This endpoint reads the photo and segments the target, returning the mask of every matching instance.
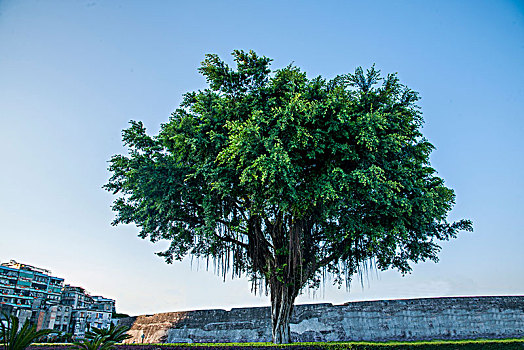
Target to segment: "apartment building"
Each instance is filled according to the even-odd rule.
[[[91,297],[94,302],[91,309],[92,311],[91,317],[89,321],[94,327],[99,328],[107,328],[111,325],[112,319],[112,315],[116,312],[115,305],[115,300],[106,298],[101,296],[93,296]]]
[[[29,265],[21,264],[11,259],[11,262],[0,264],[0,303],[2,304],[24,309],[41,308],[45,308],[45,306],[55,305],[59,303],[61,295],[64,279],[52,276],[49,270],[39,268]]]
[[[112,318],[112,314],[115,309],[115,301],[101,296],[90,296],[84,288],[69,285],[65,285],[63,289],[61,301],[62,305],[70,306],[73,310],[71,314],[71,333],[77,337],[83,337],[88,330],[93,327],[100,328],[109,328]]]
[[[85,309],[91,307],[94,301],[84,288],[73,286],[66,284],[63,289],[61,297],[61,304],[70,306],[74,309]]]
[[[11,260],[10,262],[0,264],[0,309],[25,318],[30,317],[31,322],[36,325],[38,329],[54,329],[58,331],[71,333],[77,338],[82,338],[87,330],[93,327],[100,328],[107,328],[111,325],[112,314],[115,310],[115,301],[101,296],[92,296],[83,288],[64,284],[64,279],[52,276],[51,271]]]

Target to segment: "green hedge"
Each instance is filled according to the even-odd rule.
[[[182,344],[125,344],[117,345],[115,350],[211,350],[215,349],[222,350],[238,350],[254,348],[257,350],[274,350],[277,348],[285,348],[285,350],[318,350],[322,349],[337,350],[450,350],[472,350],[476,349],[491,350],[524,350],[524,339],[504,339],[502,340],[470,340],[448,341],[429,341],[407,342],[339,342],[322,343],[318,342],[306,343],[297,343],[282,345],[275,345],[271,343],[212,343],[206,344],[202,343]],[[64,350],[72,348],[72,344],[34,344],[27,350]]]

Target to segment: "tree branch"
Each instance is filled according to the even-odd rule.
[[[228,236],[221,236],[215,233],[214,232],[214,236],[220,240],[224,242],[234,243],[235,244],[245,249],[248,249],[248,244],[242,242],[238,240]]]

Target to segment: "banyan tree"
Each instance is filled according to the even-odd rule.
[[[113,224],[134,223],[140,230],[139,237],[170,241],[169,249],[159,253],[169,263],[187,256],[214,260],[225,273],[252,278],[254,290],[270,294],[273,340],[276,344],[291,342],[289,323],[295,299],[304,289],[318,286],[328,274],[337,283],[349,283],[355,274],[363,273],[368,265],[383,271],[392,268],[407,274],[412,264],[427,259],[437,261],[438,241],[455,237],[460,230],[471,230],[471,221],[447,222],[447,216],[454,203],[454,193],[437,175],[428,160],[433,147],[421,134],[422,116],[417,104],[418,94],[400,83],[395,73],[384,77],[373,67],[364,72],[360,67],[354,73],[337,76],[330,80],[320,77],[310,79],[298,68],[292,65],[273,71],[269,67],[271,60],[251,52],[234,51],[235,68],[230,67],[216,55],[207,55],[198,71],[207,79],[208,88],[185,94],[182,102],[155,136],[148,135],[142,122],[132,121],[130,127],[123,131],[123,140],[129,154],[113,156],[110,161],[111,178],[105,188],[117,195],[112,208],[117,214]]]

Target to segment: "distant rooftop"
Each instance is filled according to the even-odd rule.
[[[26,270],[45,274],[50,275],[51,275],[51,271],[46,269],[36,267],[31,265],[25,264],[20,263],[14,260],[10,260],[10,261],[6,263],[2,263],[1,266],[22,270]]]
[[[90,295],[84,288],[76,286],[73,286],[69,284],[66,284],[64,287],[64,291],[69,291],[76,292],[88,295],[90,296]]]

